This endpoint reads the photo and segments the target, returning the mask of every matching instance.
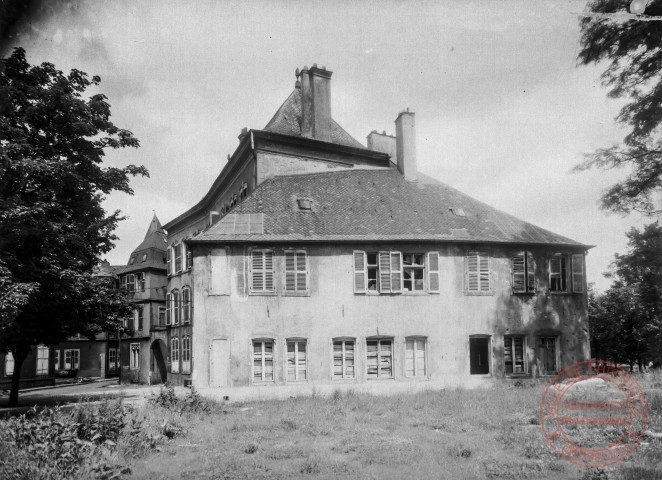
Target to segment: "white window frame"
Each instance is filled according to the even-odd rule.
[[[395,377],[395,355],[394,351],[395,343],[393,337],[367,337],[365,341],[366,374],[366,378],[370,380],[391,379]],[[371,376],[369,373],[370,363],[369,358],[368,343],[372,342],[377,342],[377,372],[376,376]],[[382,375],[382,359],[390,357],[390,375]],[[381,352],[383,351],[382,344],[387,342],[390,342],[390,355]]]
[[[123,276],[123,286],[126,292],[135,292],[136,288],[135,281],[135,275],[133,274],[128,274]]]
[[[191,337],[188,335],[184,335],[181,340],[181,347],[182,369],[182,373],[191,373]]]
[[[427,262],[426,269],[427,267],[428,285],[428,293],[434,294],[435,293],[440,293],[440,275],[439,252],[427,252]]]
[[[403,271],[402,252],[398,251],[365,251],[357,250],[353,252],[354,276],[354,292],[368,294],[399,294],[403,293]],[[369,270],[376,270],[377,277],[375,288],[370,288],[369,279]],[[376,265],[368,262],[368,255],[376,255]]]
[[[165,325],[169,327],[172,323],[172,295],[171,293],[167,293],[166,298],[166,312]]]
[[[167,268],[167,275],[169,276],[173,275],[173,260],[172,262],[173,254],[173,250],[171,246],[167,248],[166,258]]]
[[[178,336],[173,336],[170,341],[171,369],[171,373],[180,373],[180,342]]]
[[[422,294],[427,293],[426,270],[426,254],[418,252],[401,252],[402,270],[402,294]],[[405,287],[405,274],[408,270],[414,277],[410,280],[412,283],[412,290],[407,290]],[[415,272],[421,272],[422,288],[420,289],[415,289]],[[405,265],[405,257],[410,256],[412,257],[412,265]],[[422,263],[420,264],[414,264],[413,262],[416,256],[420,256]]]
[[[276,342],[272,339],[261,338],[251,340],[251,380],[252,384],[275,383],[275,376],[276,368],[275,361],[276,355],[275,348]],[[259,359],[261,366],[261,372],[260,379],[256,380],[255,377],[255,362]],[[271,362],[271,379],[267,378],[266,369],[269,359]],[[266,352],[266,344],[271,343],[271,358],[268,358]],[[260,343],[260,351],[257,359],[256,357],[255,345]]]
[[[472,295],[492,295],[492,275],[491,256],[485,252],[472,251],[467,253],[465,257],[465,294]]]
[[[129,351],[130,353],[130,369],[136,370],[140,368],[140,343],[131,343]]]
[[[36,348],[36,375],[48,375],[49,371],[49,366],[50,350],[48,346],[42,345],[38,345]]]
[[[116,371],[118,368],[118,363],[119,358],[118,353],[118,349],[113,347],[108,349],[108,367],[109,371]]]
[[[64,349],[64,370],[71,370],[80,369],[80,349]],[[67,354],[69,354],[69,361],[67,361]],[[72,361],[72,357],[75,357],[75,362]]]
[[[309,351],[306,339],[298,338],[291,338],[286,340],[286,347],[285,351],[286,357],[286,375],[285,377],[287,382],[303,382],[308,380],[308,355]],[[290,347],[292,347],[294,375],[293,379],[290,376]],[[301,353],[301,345],[303,345],[303,356]],[[303,365],[303,374],[301,371]]]
[[[174,248],[174,273],[177,274],[183,271],[183,250],[184,246],[181,242],[174,245],[173,250]]]
[[[427,378],[428,372],[428,342],[426,337],[422,336],[409,336],[405,338],[405,376],[412,378]],[[408,364],[411,359],[412,370],[411,374],[408,368]],[[418,353],[422,350],[422,356]]]
[[[251,294],[273,295],[276,291],[275,272],[274,263],[275,257],[273,249],[252,249],[249,253],[249,265],[250,275],[249,290]],[[259,254],[259,262],[256,261]],[[261,268],[256,268],[257,265]],[[269,263],[271,267],[269,269]]]
[[[507,376],[515,376],[528,374],[527,350],[527,339],[525,335],[512,334],[514,335],[504,335],[503,361],[504,369],[504,374]],[[521,348],[522,362],[521,371],[517,371],[517,361],[516,340],[521,338]],[[511,371],[507,372],[507,353],[510,349],[511,365]]]
[[[188,285],[182,288],[181,295],[182,308],[181,309],[181,323],[186,324],[191,323],[191,289]]]
[[[355,380],[357,377],[356,373],[357,365],[356,361],[357,357],[356,349],[357,343],[355,338],[344,338],[334,338],[332,342],[332,376],[333,380]],[[340,360],[341,374],[336,376],[336,360]],[[352,344],[351,357],[349,355],[347,346],[348,342]],[[336,344],[340,345],[339,355],[336,355]],[[351,374],[347,373],[348,368],[351,368]],[[351,365],[348,364],[350,359],[351,361]]]
[[[307,295],[309,292],[309,268],[307,251],[304,249],[286,249],[283,256],[284,260],[283,285],[282,290],[284,295]]]
[[[5,363],[4,368],[5,376],[8,377],[12,376],[14,371],[15,364],[12,352],[6,352],[5,357]]]
[[[172,308],[171,306],[172,314],[172,325],[179,325],[181,317],[181,307],[180,292],[177,288],[171,291],[171,298]]]
[[[535,272],[535,261],[533,255],[530,251],[521,251],[516,253],[511,257],[512,277],[512,292],[516,294],[535,293],[536,289]]]
[[[569,293],[568,284],[568,255],[564,254],[557,254],[548,259],[549,283],[549,292],[554,293]],[[558,279],[559,286],[553,288],[553,282]],[[556,268],[554,264],[558,261],[558,268]]]
[[[585,289],[584,284],[585,280],[584,279],[585,275],[584,268],[584,254],[572,254],[571,257],[571,268],[572,290],[573,293],[583,293]]]

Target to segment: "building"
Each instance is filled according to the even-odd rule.
[[[515,218],[417,172],[415,114],[404,110],[395,121],[395,136],[371,132],[364,147],[332,120],[330,86],[332,72],[315,66],[298,71],[295,88],[263,130],[242,130],[237,148],[205,196],[196,205],[164,226],[168,233],[168,283],[165,336],[170,358],[166,361],[169,381],[203,388],[281,386],[270,391],[305,391],[314,385],[329,388],[372,385],[417,387],[472,386],[502,378],[531,377],[554,374],[570,364],[589,358],[585,255],[590,247]]]
[[[54,358],[54,348],[43,345],[34,345],[22,365],[19,385],[19,389],[31,388],[54,385],[55,381],[55,372],[52,358]],[[14,368],[14,359],[11,352],[0,353],[0,390],[10,390]]]

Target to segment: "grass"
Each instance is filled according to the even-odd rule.
[[[79,478],[104,478],[103,465],[114,465],[122,478],[154,479],[171,478],[255,479],[304,478],[377,478],[384,479],[415,478],[562,479],[600,480],[662,479],[662,440],[647,438],[627,460],[606,469],[587,469],[570,464],[550,449],[539,424],[539,409],[545,385],[533,383],[517,388],[503,384],[489,390],[455,390],[383,397],[337,393],[328,398],[294,398],[286,401],[254,402],[239,404],[215,404],[189,395],[186,400],[174,398],[167,391],[148,406],[129,413],[115,449],[105,449],[103,456],[79,469]],[[649,424],[652,431],[662,432],[662,390],[658,385],[661,375],[640,379],[649,403]]]

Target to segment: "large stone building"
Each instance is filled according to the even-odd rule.
[[[201,387],[281,386],[270,391],[305,391],[311,388],[361,388],[378,384],[414,388],[480,384],[495,378],[548,375],[589,357],[585,257],[589,247],[503,213],[417,171],[414,113],[400,112],[395,122],[395,137],[371,132],[365,148],[331,118],[330,71],[316,66],[298,71],[295,89],[262,130],[242,130],[238,147],[200,203],[165,225],[168,235],[168,274],[166,324],[169,380]]]

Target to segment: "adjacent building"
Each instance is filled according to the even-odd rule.
[[[263,130],[242,130],[237,148],[201,202],[167,224],[167,275],[165,319],[152,332],[152,351],[158,343],[167,377],[171,382],[201,387],[278,386],[365,384],[372,382],[426,382],[430,385],[474,385],[495,379],[551,375],[571,364],[589,358],[585,257],[590,247],[511,216],[418,172],[414,112],[403,111],[395,119],[395,136],[371,132],[364,147],[337,124],[331,116],[331,71],[315,66],[298,71],[295,88]]]

